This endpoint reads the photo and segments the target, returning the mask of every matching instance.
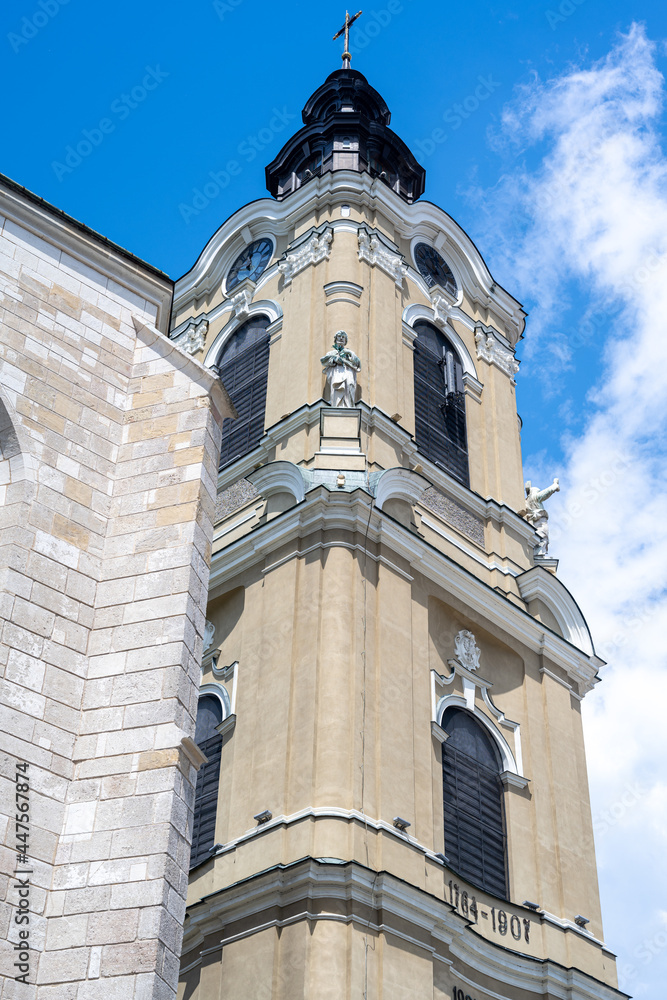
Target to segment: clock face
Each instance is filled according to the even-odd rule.
[[[420,243],[415,246],[414,255],[418,270],[424,278],[429,288],[439,284],[452,293],[456,293],[456,282],[453,274],[447,263],[433,247],[424,243]]]
[[[273,251],[273,245],[270,239],[263,238],[248,245],[235,260],[228,273],[226,288],[228,293],[246,278],[256,281],[263,272],[271,259]]]

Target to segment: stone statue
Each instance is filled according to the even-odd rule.
[[[469,670],[473,671],[478,670],[481,651],[477,646],[474,634],[468,630],[462,630],[455,636],[455,654],[456,658],[462,666]]]
[[[531,481],[525,482],[526,508],[519,512],[535,529],[538,537],[534,552],[536,557],[547,557],[549,539],[548,520],[548,514],[543,505],[544,501],[560,490],[559,481],[556,477],[551,486],[543,490],[532,487]]]
[[[361,367],[359,358],[346,347],[348,339],[345,331],[339,331],[335,334],[333,348],[320,360],[324,367],[323,371],[326,376],[329,395],[329,404],[333,407],[343,407],[350,408],[355,406],[356,397],[357,374]]]

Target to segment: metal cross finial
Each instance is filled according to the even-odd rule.
[[[345,23],[337,33],[333,37],[333,41],[340,37],[344,32],[345,35],[345,49],[342,55],[344,69],[349,69],[350,67],[351,55],[349,51],[349,29],[356,19],[361,15],[362,11],[360,9],[351,19],[347,10],[346,13]]]

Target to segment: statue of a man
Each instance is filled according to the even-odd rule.
[[[559,481],[556,477],[552,485],[543,490],[533,487],[530,480],[525,483],[526,508],[519,513],[535,528],[538,538],[534,554],[538,557],[546,557],[548,550],[549,535],[548,524],[548,514],[543,505],[544,501],[560,490]]]
[[[326,376],[329,395],[329,404],[333,407],[355,407],[356,398],[357,374],[361,367],[359,358],[346,347],[348,339],[345,331],[339,331],[335,334],[333,347],[321,360],[323,371]]]

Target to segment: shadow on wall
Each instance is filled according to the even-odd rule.
[[[243,587],[239,587],[212,601],[208,610],[208,617],[215,626],[215,644],[222,649],[226,660],[232,661],[240,658],[240,635],[234,636],[235,629],[240,621],[244,609],[245,591]]]

